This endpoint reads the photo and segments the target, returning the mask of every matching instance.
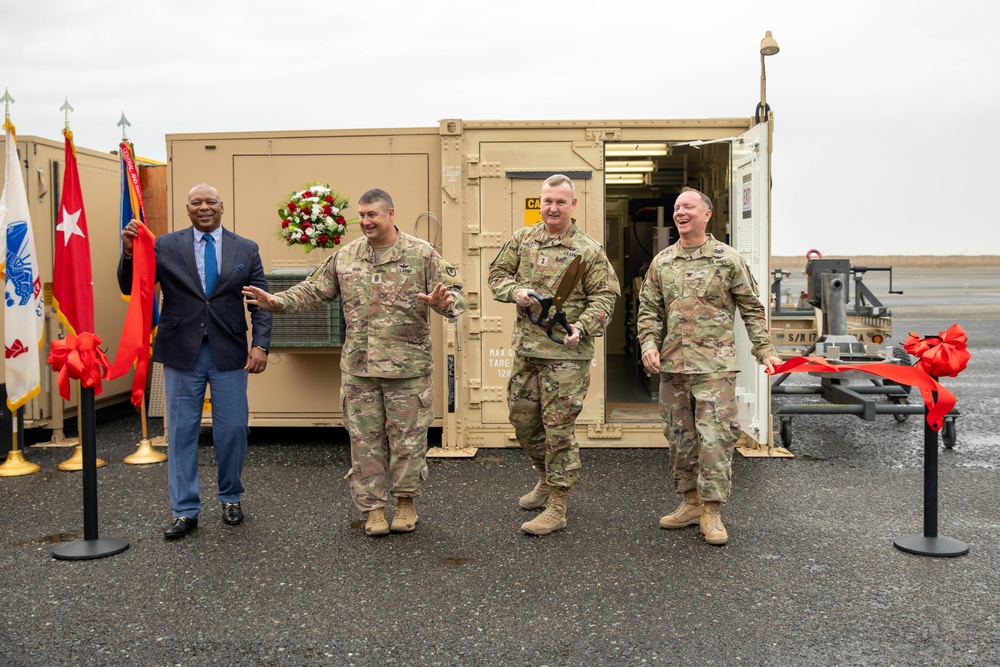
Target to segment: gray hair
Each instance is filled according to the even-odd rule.
[[[700,191],[694,188],[688,187],[684,187],[681,192],[693,192],[697,194],[701,199],[703,203],[706,207],[708,211],[713,211],[713,204],[711,199],[707,195]]]
[[[359,205],[363,204],[366,205],[378,202],[382,204],[383,210],[387,211],[394,208],[393,200],[389,194],[383,190],[378,188],[374,188],[367,191],[359,197],[358,201]]]
[[[575,198],[575,186],[572,180],[568,176],[561,174],[553,174],[544,181],[542,187],[548,186],[552,187],[556,187],[567,183],[570,187],[572,197]]]

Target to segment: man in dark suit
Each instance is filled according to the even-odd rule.
[[[173,513],[172,525],[163,533],[166,539],[182,538],[197,528],[200,503],[198,483],[197,452],[206,386],[210,387],[213,442],[217,461],[219,497],[225,524],[238,526],[244,519],[239,497],[244,490],[241,474],[247,451],[248,420],[247,373],[262,373],[266,367],[273,315],[249,305],[252,328],[251,349],[247,351],[246,307],[241,290],[247,285],[268,289],[257,244],[222,228],[223,203],[215,187],[200,183],[189,192],[186,209],[193,226],[155,239],[156,276],[163,298],[152,360],[164,364],[168,446],[168,484]],[[138,228],[134,219],[121,232],[123,252],[118,269],[118,281],[124,295],[131,292],[133,266],[132,251]]]

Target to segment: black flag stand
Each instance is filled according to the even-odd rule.
[[[83,465],[84,525],[84,538],[53,548],[53,558],[65,560],[89,560],[116,554],[126,550],[130,545],[128,541],[114,538],[98,538],[97,468],[94,388],[82,388],[79,393],[80,399],[79,408],[82,412],[80,437],[82,449]]]
[[[925,408],[924,429],[924,531],[922,535],[910,535],[902,536],[894,540],[894,547],[908,553],[936,557],[955,557],[967,554],[970,547],[965,543],[956,539],[938,535],[938,433],[932,429],[926,418]],[[937,393],[933,392],[936,400]]]

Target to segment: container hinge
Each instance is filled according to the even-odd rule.
[[[622,436],[622,425],[618,424],[604,424],[588,424],[588,438],[593,439],[620,439]]]
[[[475,378],[469,380],[469,404],[479,404],[483,402],[498,402],[504,400],[505,391],[505,387],[499,386],[481,387],[481,379]]]
[[[498,178],[504,175],[501,162],[489,162],[481,163],[467,162],[467,179],[474,180],[484,178]]]
[[[503,332],[503,318],[499,317],[481,317],[481,331],[486,332]]]

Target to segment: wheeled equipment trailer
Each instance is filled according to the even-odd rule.
[[[826,415],[845,414],[856,415],[867,421],[874,421],[878,414],[891,414],[899,422],[905,421],[909,415],[923,415],[926,407],[907,403],[912,388],[853,370],[839,373],[808,373],[821,379],[818,385],[784,386],[788,373],[776,376],[771,385],[771,395],[818,395],[826,402],[783,404],[771,412],[778,420],[778,433],[784,447],[790,449],[792,442],[792,417],[798,415]],[[804,354],[822,356],[835,365],[839,362],[855,365],[867,363],[892,363],[909,365],[909,356],[900,348],[888,346],[883,353],[877,345],[860,343],[856,337],[847,333],[848,276],[858,272],[849,265],[849,260],[833,259],[815,259],[809,261],[806,268],[809,303],[822,311],[823,334]],[[960,412],[953,410],[946,415],[942,433],[944,447],[951,449],[956,443],[956,419]],[[865,289],[866,297],[876,302],[873,295]],[[849,384],[860,379],[864,384]]]
[[[856,415],[867,421],[874,421],[877,415],[891,414],[899,422],[905,421],[909,415],[925,415],[925,405],[908,404],[908,398],[911,388],[867,375],[858,371],[846,371],[831,377],[829,373],[809,373],[814,376],[821,376],[819,385],[799,386],[785,386],[780,384],[789,374],[778,376],[772,385],[772,394],[795,395],[819,395],[826,403],[788,403],[780,406],[771,412],[778,420],[780,437],[784,447],[790,450],[793,441],[792,418],[797,415],[836,415],[843,414]],[[956,430],[955,421],[960,412],[954,409],[945,416],[941,442],[950,450],[956,443]],[[850,385],[849,380],[863,378],[871,384]],[[889,402],[879,402],[879,397],[885,397]]]

